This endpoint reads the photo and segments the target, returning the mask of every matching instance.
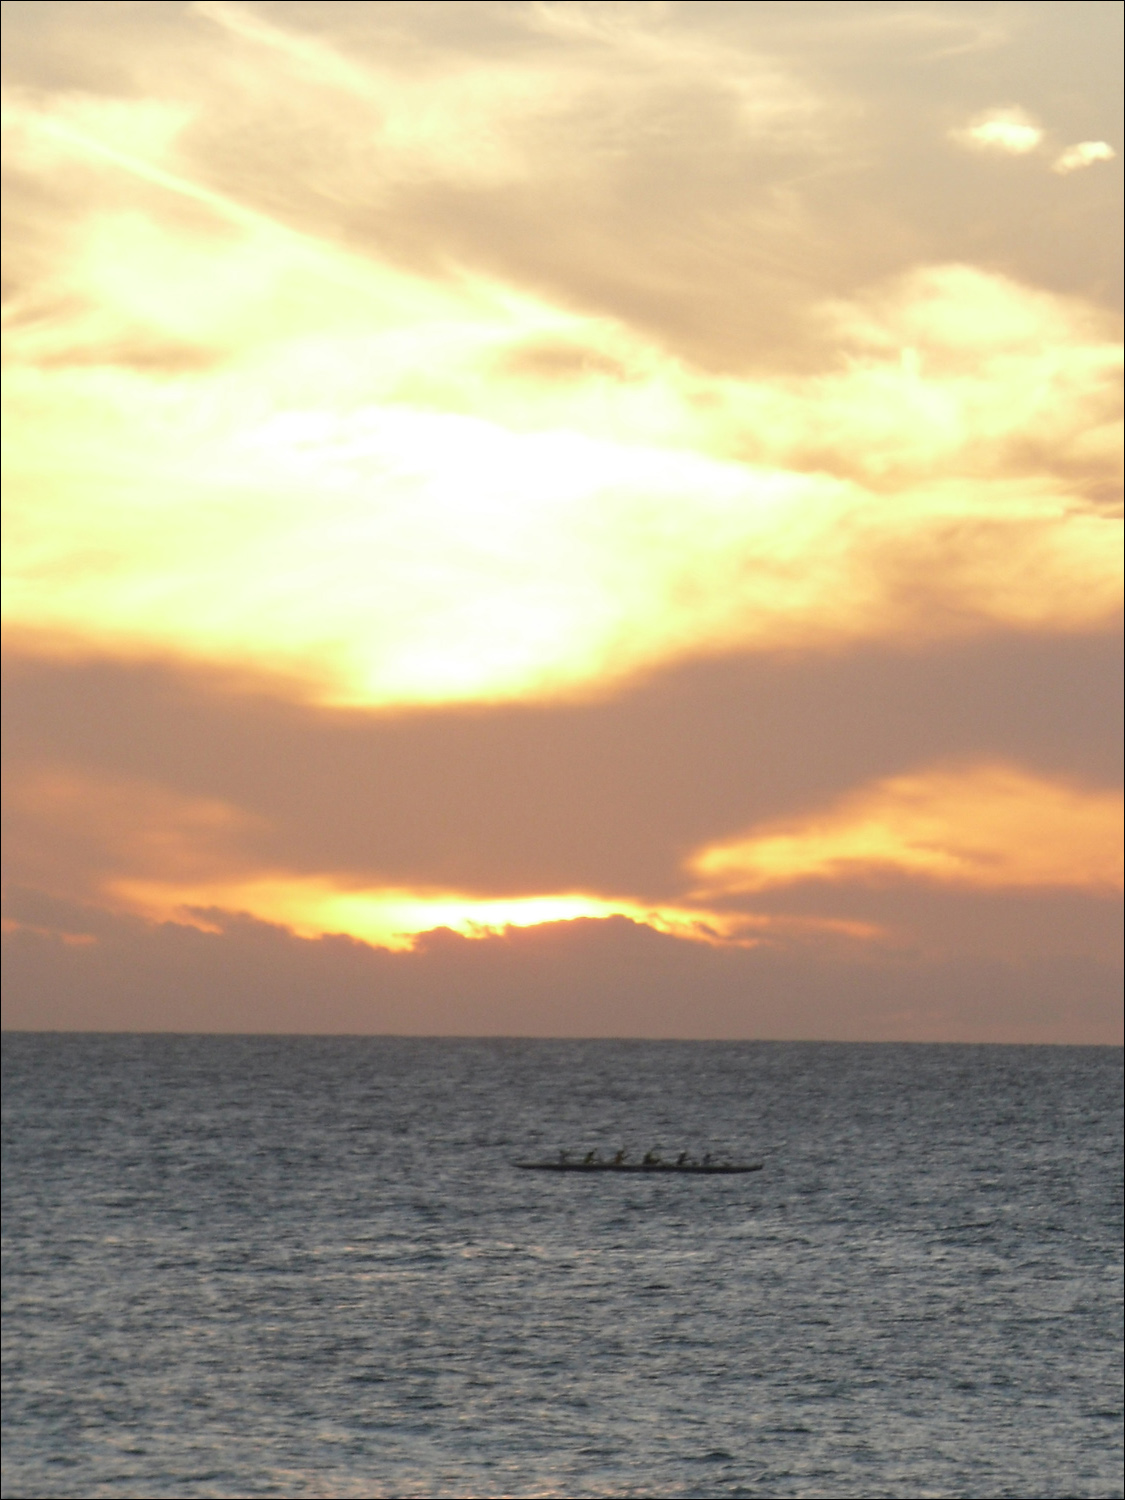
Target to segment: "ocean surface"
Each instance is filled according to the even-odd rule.
[[[1111,1497],[1122,1491],[1122,1054],[1118,1049],[980,1046],[15,1035],[4,1038],[4,1496]],[[516,1157],[656,1147],[763,1160],[764,1171],[741,1177],[566,1176],[515,1171]]]

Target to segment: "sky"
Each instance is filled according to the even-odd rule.
[[[5,321],[5,1025],[12,1028],[1104,1043],[1121,1041],[1121,6],[1110,2],[527,0],[103,3],[4,3]]]

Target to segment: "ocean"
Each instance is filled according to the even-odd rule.
[[[4,1496],[1112,1497],[1122,1492],[1122,1055],[1119,1049],[1063,1047],[35,1034],[4,1037],[3,1344]],[[513,1169],[516,1158],[655,1148],[763,1161],[762,1172],[735,1177],[536,1174]]]

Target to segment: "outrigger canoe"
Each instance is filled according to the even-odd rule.
[[[522,1170],[554,1172],[617,1173],[649,1174],[654,1173],[671,1173],[697,1175],[729,1175],[744,1174],[762,1170],[764,1163],[714,1163],[662,1161],[648,1162],[630,1162],[567,1160],[555,1160],[534,1162],[519,1161],[512,1164]]]

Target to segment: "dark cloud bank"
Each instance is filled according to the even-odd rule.
[[[1107,636],[1041,637],[1013,635],[911,651],[872,649],[836,657],[741,658],[693,663],[654,676],[609,701],[381,713],[304,708],[214,675],[152,664],[18,662],[10,677],[9,761],[161,786],[181,796],[219,798],[262,820],[245,835],[250,857],[299,873],[334,872],[384,883],[444,883],[491,894],[576,888],[673,897],[685,884],[680,862],[689,849],[752,822],[817,805],[859,782],[943,757],[1001,758],[1094,785],[1111,782],[1119,757],[1118,641]],[[752,899],[754,908],[858,918],[887,925],[888,937],[869,943],[789,932],[756,949],[718,948],[665,936],[621,918],[554,924],[472,940],[442,930],[421,937],[414,953],[390,953],[341,936],[312,940],[230,913],[212,913],[215,932],[109,914],[97,906],[96,885],[108,866],[94,844],[81,871],[70,845],[52,852],[50,827],[31,823],[11,841],[17,855],[5,968],[5,1025],[12,1028],[525,1035],[1112,1041],[1120,1027],[1119,902],[1072,891],[959,892],[907,881],[884,885],[808,883]]]
[[[946,760],[1009,760],[1043,775],[1064,775],[1093,786],[1116,786],[1121,756],[1120,644],[1116,635],[1049,636],[1010,634],[911,650],[876,647],[837,655],[737,656],[666,669],[603,701],[379,712],[302,707],[218,674],[154,664],[16,661],[8,674],[4,717],[6,762],[157,785],[181,796],[220,799],[260,820],[259,832],[246,832],[243,852],[251,864],[307,874],[333,873],[373,884],[444,887],[485,895],[581,890],[655,901],[683,894],[683,858],[702,844],[732,836],[757,822],[821,807],[858,784]],[[31,827],[21,838],[41,874],[13,867],[11,878],[40,885],[53,863],[48,829]],[[57,864],[74,874],[75,851],[69,844]],[[91,892],[71,882],[71,896]]]
[[[981,960],[842,961],[838,953],[719,949],[669,938],[621,918],[555,923],[472,941],[443,929],[424,936],[414,953],[392,954],[339,936],[307,941],[267,924],[215,914],[217,933],[174,924],[155,925],[59,905],[17,891],[12,908],[24,916],[49,919],[56,931],[18,930],[7,938],[5,1026],[10,1029],[457,1035],[606,1036],[709,1038],[935,1039],[1100,1042],[1110,1041],[1119,1011],[1114,967],[1083,957],[1021,963]]]

